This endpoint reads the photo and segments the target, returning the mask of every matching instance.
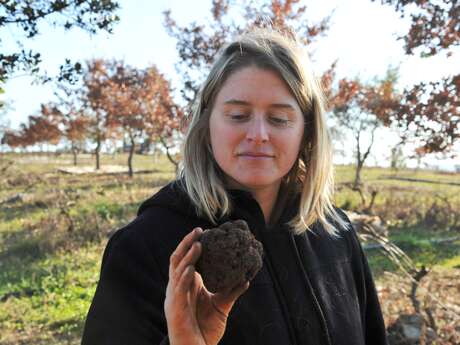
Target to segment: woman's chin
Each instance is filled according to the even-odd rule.
[[[280,179],[267,178],[269,177],[262,175],[254,175],[246,178],[237,179],[235,180],[238,184],[239,185],[245,189],[251,190],[258,189],[262,189],[271,187],[276,188],[278,187],[280,183]]]

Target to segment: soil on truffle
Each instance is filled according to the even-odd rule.
[[[204,284],[209,291],[215,293],[229,290],[248,281],[252,280],[263,264],[263,246],[253,235],[244,220],[237,220],[232,222],[227,222],[216,228],[208,229],[204,231],[199,239],[202,245],[202,253],[196,265],[197,272],[201,274]]]

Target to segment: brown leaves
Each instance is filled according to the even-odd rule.
[[[448,152],[453,146],[455,141],[460,138],[460,75],[454,75],[436,82],[415,84],[412,88],[404,90],[401,104],[393,121],[398,126],[402,133],[411,133],[414,139],[420,143],[415,153],[422,155],[438,152]],[[413,54],[416,49],[421,49],[421,57],[434,55],[446,50],[448,57],[452,54],[451,48],[460,45],[460,2],[454,1],[386,0],[382,0],[382,3],[393,4],[403,17],[410,7],[412,24],[410,30],[404,38],[406,54]]]
[[[60,27],[68,30],[77,27],[91,34],[104,30],[111,33],[114,24],[120,19],[116,15],[119,8],[118,2],[110,0],[100,1],[85,0],[57,1],[42,0],[28,1],[1,1],[0,29],[8,29],[17,33],[16,38],[12,41],[17,41],[12,53],[6,55],[0,52],[0,80],[5,80],[18,71],[29,72],[36,75],[40,72],[41,60],[41,54],[35,50],[24,50],[23,46],[26,41],[40,34],[43,29],[42,24],[47,22],[54,27]],[[60,66],[59,80],[73,81],[79,69],[79,63],[72,64],[67,58],[65,63]],[[42,71],[41,79],[49,80],[48,76]]]
[[[351,105],[352,101],[359,97],[363,87],[359,82],[355,80],[341,79],[338,84],[338,89],[337,91],[330,100],[331,105],[335,111],[346,111]]]
[[[229,1],[221,0],[213,0],[212,3],[212,10],[211,8],[212,15],[215,21],[219,21],[228,11],[229,7]]]
[[[11,147],[25,147],[37,144],[44,143],[57,144],[62,136],[62,132],[59,128],[59,123],[58,118],[48,106],[42,106],[42,114],[38,115],[32,115],[28,117],[28,122],[21,124],[21,129],[17,131],[6,131],[2,139],[2,143],[9,145]]]
[[[120,128],[131,137],[140,137],[146,134],[153,137],[172,135],[172,131],[178,129],[182,113],[172,99],[170,95],[170,84],[154,65],[146,69],[139,69],[128,66],[121,62],[110,62],[108,77],[102,88],[102,101],[101,106],[107,114],[109,123],[116,128]]]
[[[395,5],[396,9],[404,16],[406,11],[406,6],[412,5],[416,5],[417,10],[411,14],[412,23],[408,35],[403,37],[405,41],[405,50],[407,54],[413,54],[415,49],[422,48],[421,56],[430,56],[452,47],[460,45],[460,3],[457,1],[430,1],[408,0],[382,0],[383,3]]]
[[[424,318],[426,324],[431,327],[435,326],[437,337],[435,344],[458,344],[460,340],[459,316],[460,308],[459,302],[460,298],[460,290],[457,283],[460,277],[460,270],[456,269],[446,270],[436,269],[431,271],[421,282],[417,290],[417,297],[421,303],[421,314]],[[392,336],[392,326],[401,314],[414,314],[414,309],[409,294],[411,282],[404,276],[400,274],[386,273],[381,285],[377,287],[379,298],[387,327]],[[432,314],[435,321],[435,325],[431,324],[429,314]]]
[[[66,119],[65,124],[66,124],[65,135],[68,140],[72,142],[77,142],[82,141],[85,139],[87,128],[89,124],[89,119],[83,115],[75,114],[77,116]]]
[[[59,102],[55,104],[42,105],[40,114],[36,116],[29,116],[29,124],[23,124],[21,130],[16,132],[10,131],[4,134],[3,142],[12,147],[33,145],[37,143],[46,142],[57,144],[63,135],[72,143],[72,149],[77,149],[86,139],[91,139],[99,146],[105,139],[122,135],[126,135],[132,140],[150,136],[156,141],[161,137],[165,140],[179,128],[183,112],[171,97],[169,83],[154,65],[145,69],[138,69],[127,65],[120,61],[109,61],[97,59],[88,62],[85,69],[82,87],[74,90],[62,86]]]
[[[311,24],[307,19],[306,7],[302,5],[300,0],[280,0],[243,2],[224,0],[214,0],[211,10],[212,20],[205,24],[200,24],[193,22],[187,26],[180,27],[172,18],[170,11],[164,12],[165,17],[164,26],[169,34],[177,40],[177,49],[179,56],[179,62],[176,66],[178,73],[182,76],[185,87],[181,91],[184,98],[188,103],[195,98],[200,84],[209,70],[211,64],[219,49],[229,40],[253,27],[272,27],[289,34],[294,32],[307,44],[313,41],[328,29],[329,16],[317,24]],[[229,14],[230,9],[239,11],[240,18],[236,19],[234,11],[231,18]]]
[[[386,126],[390,126],[396,109],[399,107],[400,97],[395,90],[395,80],[390,77],[374,84],[366,85],[357,80],[351,80],[344,78],[338,81],[338,85],[334,91],[331,84],[334,77],[333,72],[328,71],[323,75],[322,82],[325,89],[330,110],[333,110],[336,114],[349,112],[353,108],[358,109],[365,113],[372,114]]]
[[[451,149],[455,141],[460,138],[460,76],[455,76],[451,78],[445,78],[438,82],[424,83],[420,83],[404,91],[402,100],[398,110],[398,115],[395,122],[403,131],[407,131],[415,127],[414,135],[420,142],[417,154],[421,155],[438,152],[446,152]]]
[[[395,113],[399,106],[400,102],[400,95],[397,94],[394,89],[395,86],[393,80],[385,80],[373,87],[368,87],[364,92],[364,96],[361,103],[364,109],[374,114],[385,126],[389,127],[392,123]]]

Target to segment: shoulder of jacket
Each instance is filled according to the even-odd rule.
[[[131,222],[118,230],[110,237],[103,255],[102,264],[103,268],[108,261],[132,263],[142,266],[149,262],[155,262],[162,270],[164,275],[170,256],[184,236],[189,233],[192,229],[181,215],[176,213],[172,210],[165,208],[154,206],[145,211]]]
[[[337,222],[333,220],[332,223],[336,227],[337,231],[337,236],[331,236],[335,241],[339,241],[346,245],[348,256],[352,257],[356,255],[361,251],[361,245],[355,228],[347,215],[345,211],[338,207],[334,206],[334,209],[337,214],[343,221],[344,225]]]
[[[151,206],[139,215],[128,224],[116,232],[113,236],[117,236],[120,240],[124,239],[129,241],[140,242],[151,244],[157,243],[170,237],[175,237],[176,232],[179,236],[187,231],[189,221],[188,217],[173,209],[161,206]]]

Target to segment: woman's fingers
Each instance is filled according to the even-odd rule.
[[[251,282],[247,281],[242,284],[236,287],[230,292],[228,296],[228,300],[232,301],[232,300],[234,301],[248,289],[250,285],[250,283]]]
[[[199,237],[202,232],[202,228],[195,228],[194,230],[185,236],[171,255],[170,258],[170,271],[169,269],[170,276],[177,266],[181,261],[188,251],[192,245]]]
[[[195,274],[195,270],[194,266],[201,252],[201,243],[196,241],[199,237],[202,231],[200,228],[196,228],[185,236],[173,253],[170,258],[169,273],[169,280],[167,288],[167,302],[172,302],[181,308],[186,307],[188,302],[188,293],[191,289]]]
[[[192,283],[194,279],[195,270],[194,266],[187,266],[180,277],[179,282],[176,289],[178,293],[181,293],[185,295],[190,289]]]
[[[248,289],[250,284],[249,281],[247,281],[235,287],[231,290],[226,292],[217,293],[213,295],[214,306],[225,315],[228,315],[236,300]]]
[[[192,283],[190,291],[190,295],[191,305],[194,310],[196,309],[197,297],[200,292],[201,289],[205,289],[202,278],[200,274],[196,273],[195,275],[194,273],[194,279]]]
[[[197,242],[194,242],[186,254],[178,265],[173,273],[177,279],[181,276],[185,269],[186,269],[191,266],[194,266],[199,258],[201,253],[201,243]]]

